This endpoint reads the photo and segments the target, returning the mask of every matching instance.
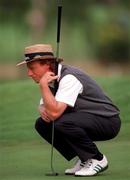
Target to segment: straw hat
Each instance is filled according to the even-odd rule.
[[[36,45],[32,45],[25,48],[25,54],[24,52],[25,58],[25,60],[17,64],[17,66],[18,66],[29,63],[30,62],[38,60],[49,60],[56,59],[56,57],[54,57],[53,51],[51,45],[47,44],[34,44]],[[58,61],[62,61],[62,59],[58,58]]]

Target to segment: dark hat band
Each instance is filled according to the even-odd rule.
[[[35,58],[37,58],[40,57],[38,58],[47,56],[54,57],[53,53],[51,52],[37,52],[35,53],[25,54],[25,58],[26,62],[28,62]]]

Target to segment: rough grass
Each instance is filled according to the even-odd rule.
[[[56,171],[60,172],[60,176],[56,177],[49,177],[45,176],[45,173],[50,171],[50,145],[43,141],[35,131],[33,127],[35,120],[38,116],[37,109],[37,104],[38,106],[40,96],[38,87],[35,84],[28,80],[19,81],[1,82],[0,89],[0,95],[1,99],[0,104],[0,180],[37,180],[44,179],[48,180],[53,179],[66,179],[70,180],[74,179],[78,179],[81,177],[65,176],[64,173],[64,169],[73,164],[71,162],[67,162],[59,153],[55,152],[54,162]],[[130,126],[129,122],[130,118],[130,105],[129,101],[130,97],[130,78],[126,77],[104,78],[95,78],[98,82],[118,106],[121,110],[122,126],[120,133],[115,139],[109,141],[103,142],[98,143],[98,147],[105,153],[109,160],[109,169],[105,172],[98,176],[91,178],[94,180],[109,180],[114,179],[123,180],[128,180],[130,176],[129,166],[130,158],[129,151],[130,153],[130,145],[129,141],[130,135]]]

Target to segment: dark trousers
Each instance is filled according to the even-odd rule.
[[[92,114],[88,113],[79,112],[76,112],[72,113],[66,113],[61,116],[61,117],[54,121],[55,134],[54,139],[54,147],[68,160],[70,160],[76,156],[77,156],[83,161],[85,161],[98,155],[101,154],[96,145],[93,141],[99,141],[108,140],[114,138],[118,133],[119,132],[121,123],[118,115],[111,117],[105,117]],[[36,122],[35,127],[38,132],[44,139],[50,143],[51,143],[52,131],[52,123],[46,123],[41,117],[39,118],[38,118]]]

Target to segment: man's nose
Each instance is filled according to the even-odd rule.
[[[32,76],[33,74],[33,73],[29,68],[27,72],[28,76]]]

